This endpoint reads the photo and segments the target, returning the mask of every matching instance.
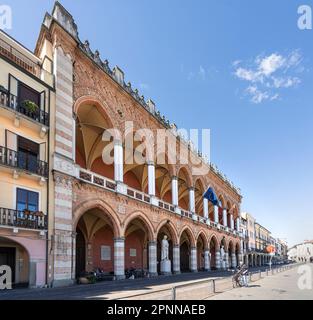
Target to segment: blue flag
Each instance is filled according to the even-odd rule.
[[[216,195],[211,187],[209,187],[207,191],[204,193],[203,197],[207,199],[214,205],[220,206],[219,205],[219,201]]]

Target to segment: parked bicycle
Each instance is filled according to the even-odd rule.
[[[248,286],[248,269],[245,264],[240,267],[239,266],[237,270],[235,273],[232,278],[233,287],[239,287]]]

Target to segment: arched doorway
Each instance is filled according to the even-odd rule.
[[[192,236],[190,230],[186,229],[182,232],[182,233],[180,237],[180,268],[181,272],[189,272],[191,269],[191,249],[194,244],[193,243]]]
[[[234,245],[232,241],[230,241],[229,244],[228,250],[228,254],[229,268],[231,268],[231,269],[235,268],[235,263],[234,258],[233,256],[235,251],[234,249]]]
[[[166,236],[169,244],[169,259],[171,262],[171,272],[174,272],[173,268],[174,266],[173,251],[173,247],[176,243],[177,244],[174,232],[168,221],[167,223],[162,226],[158,232],[157,239],[157,261],[160,263],[157,263],[157,269],[158,273],[161,273],[161,255],[162,241],[164,238],[164,236]]]
[[[13,288],[22,287],[28,287],[30,283],[30,278],[29,280],[30,272],[30,261],[28,251],[20,244],[16,242],[6,238],[0,236],[0,265],[6,265],[10,267],[11,269],[12,280],[11,278]],[[32,278],[36,278],[36,274],[32,274]]]
[[[85,237],[80,228],[77,229],[76,238],[76,278],[77,278],[85,271],[86,267],[86,244]]]
[[[152,231],[146,222],[141,216],[137,216],[128,223],[125,230],[125,270],[137,270],[139,274],[143,274],[149,272],[149,241],[153,240],[152,237]]]
[[[90,272],[98,269],[102,272],[109,275],[114,275],[114,229],[112,221],[108,214],[99,208],[94,208],[85,212],[80,218],[77,224],[76,231],[76,272],[75,270],[76,277],[79,277],[86,272]]]
[[[240,245],[241,244],[237,243],[235,248],[236,260],[236,266],[240,266],[243,262],[243,257],[240,249]]]
[[[207,240],[203,233],[201,232],[197,240],[197,263],[198,271],[204,271],[205,269],[205,250],[207,250]]]
[[[210,255],[210,264],[211,270],[216,270],[217,268],[217,264],[216,253],[219,249],[219,244],[217,238],[214,236],[213,235],[210,241],[209,247]]]

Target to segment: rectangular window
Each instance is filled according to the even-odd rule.
[[[28,100],[34,102],[39,108],[40,106],[40,93],[29,87],[21,82],[19,82],[18,91],[18,97],[20,105],[22,105],[24,101]]]
[[[39,193],[19,188],[17,188],[17,195],[16,200],[17,198],[16,205],[16,209],[20,211],[27,210],[34,212],[38,211],[39,210],[38,206],[39,202]]]
[[[110,261],[111,259],[111,248],[112,247],[103,245],[102,247],[101,245],[101,260],[104,261]]]
[[[132,249],[131,247],[130,252],[130,257],[136,257],[136,249]]]
[[[18,156],[18,164],[20,168],[36,173],[37,173],[38,166],[39,150],[39,144],[27,139],[20,136],[19,135],[17,140]]]

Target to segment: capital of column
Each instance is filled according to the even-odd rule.
[[[122,141],[118,139],[114,139],[114,146],[122,146],[123,148],[123,142]]]
[[[125,242],[125,237],[115,237],[117,238],[113,238],[114,242]]]
[[[148,161],[145,163],[149,166],[155,166],[155,165],[154,161]]]
[[[178,177],[176,176],[172,176],[171,179],[174,180],[178,180]]]

